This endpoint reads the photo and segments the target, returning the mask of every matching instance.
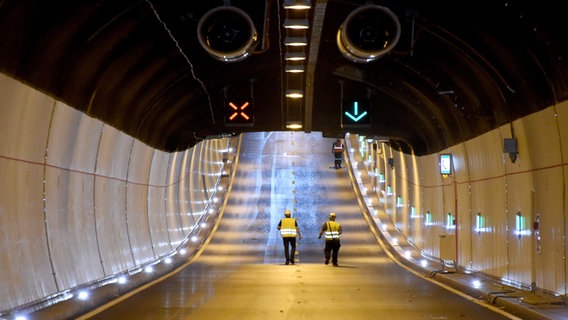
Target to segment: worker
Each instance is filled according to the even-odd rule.
[[[281,219],[277,227],[281,234],[283,241],[285,257],[285,265],[295,264],[296,240],[296,236],[301,240],[302,236],[296,220],[296,219],[291,217],[291,213],[290,210],[285,210],[284,213],[285,217]]]
[[[334,156],[335,166],[336,169],[340,169],[342,160],[343,150],[344,149],[342,141],[338,138],[332,145],[332,152]]]
[[[336,214],[332,211],[329,215],[329,220],[322,225],[318,238],[320,240],[322,235],[325,235],[325,246],[324,250],[325,258],[325,265],[329,264],[330,258],[332,262],[333,266],[338,266],[338,253],[341,246],[340,241],[340,236],[342,233],[342,228],[340,223],[336,222]]]

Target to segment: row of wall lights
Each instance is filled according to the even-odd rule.
[[[143,266],[138,267],[121,274],[118,274],[114,277],[108,279],[103,283],[97,286],[80,288],[76,290],[69,290],[61,294],[61,297],[57,300],[62,301],[75,298],[81,301],[90,301],[94,290],[100,286],[108,284],[126,285],[130,278],[142,275],[154,276],[156,273],[156,269],[167,270],[174,261],[174,259],[178,260],[178,264],[187,260],[188,249],[191,246],[189,242],[195,243],[199,241],[203,241],[205,236],[193,235],[186,242],[181,244],[179,249],[172,252],[166,256],[150,262]],[[29,320],[33,316],[26,314],[31,311],[26,310],[22,310],[15,313],[12,319],[17,320]],[[216,208],[210,207],[206,212],[213,214],[217,212]],[[201,222],[199,227],[203,229],[207,228],[207,222]],[[212,198],[213,203],[218,203],[217,196]],[[199,229],[196,225],[194,229]],[[194,231],[199,233],[199,231]]]
[[[180,263],[187,260],[188,249],[192,247],[190,243],[196,243],[200,241],[204,241],[207,234],[200,236],[200,230],[208,230],[208,223],[203,221],[192,227],[192,232],[197,234],[185,240],[183,243],[179,244],[178,249],[161,258],[152,261],[142,266],[137,267],[124,273],[118,274],[92,287],[82,287],[75,290],[68,290],[60,294],[54,295],[59,297],[56,301],[64,301],[70,299],[75,298],[81,301],[90,301],[96,288],[109,284],[127,285],[129,279],[137,276],[144,275],[154,276],[156,273],[156,269],[166,269],[173,263],[175,258]],[[200,220],[205,220],[205,214],[212,215],[218,213],[220,209],[219,198],[214,194],[210,199],[204,201],[207,208],[200,214]],[[30,314],[35,311],[33,309],[16,311],[12,318],[5,319],[22,320],[29,320],[34,317]],[[222,192],[226,189],[220,184],[213,190],[208,191],[214,191]],[[222,152],[234,152],[229,146],[226,150],[222,150]],[[226,162],[230,163],[231,161],[227,159]],[[223,175],[228,173],[223,171]],[[4,319],[0,315],[0,319]]]
[[[389,224],[385,223],[381,223],[381,229],[387,238],[388,242],[399,252],[401,253],[404,258],[411,261],[415,261],[418,263],[424,268],[428,267],[428,260],[421,256],[420,252],[415,253],[413,248],[409,245],[405,243],[399,243],[399,240],[396,234],[389,231]],[[357,150],[352,147],[349,152],[352,154],[359,152],[363,161],[363,168],[359,168],[358,161],[351,162],[351,165],[357,178],[357,180],[360,186],[361,194],[364,198],[370,210],[376,215],[378,214],[377,210],[371,210],[373,205],[372,196],[367,195],[368,189],[364,185],[361,179],[362,174],[362,170],[366,170],[369,175],[366,166],[368,161],[372,161],[371,157],[365,161],[365,152],[361,151],[366,147],[361,147]],[[402,197],[398,196],[397,199],[397,208],[402,202]],[[416,214],[413,206],[411,209],[411,214]],[[370,172],[371,174],[377,176],[376,172]],[[363,138],[360,142],[364,142]],[[388,186],[389,190],[390,186]]]
[[[530,235],[531,231],[527,226],[526,220],[519,210],[515,215],[515,220],[514,233],[520,240],[522,235]],[[389,235],[389,242],[399,251],[404,250],[403,256],[409,260],[414,260],[416,254],[410,249],[405,249],[399,245],[398,238],[394,235]],[[475,215],[474,230],[476,233],[487,232],[490,230],[486,226],[485,220],[480,211]],[[446,216],[445,227],[448,229],[454,229],[456,228],[454,215],[450,212]],[[540,253],[540,237],[539,233],[540,223],[540,216],[538,213],[536,219],[533,224],[533,228],[539,243],[539,248],[537,249]],[[433,220],[433,216],[430,211],[426,211],[424,224],[427,226],[432,226],[436,225]],[[385,178],[383,173],[379,173],[375,166],[373,173],[372,171],[370,175],[374,174],[375,177],[379,176],[379,182],[384,184]],[[478,279],[472,279],[471,286],[475,288],[479,288],[482,286],[482,282]],[[418,256],[420,265],[424,268],[428,266],[428,261],[420,256]],[[416,212],[415,207],[411,206],[411,217],[416,218],[421,217]],[[388,224],[381,224],[381,228],[383,232],[388,232]],[[399,195],[397,198],[397,207],[403,204],[402,199]],[[387,192],[389,196],[393,195],[390,185],[387,188]],[[353,170],[358,171],[357,162],[353,162]],[[372,163],[372,159],[370,157],[367,161]],[[363,152],[361,155],[364,160],[365,158]],[[351,153],[353,153],[355,149],[351,149]],[[366,192],[362,195],[366,196]]]

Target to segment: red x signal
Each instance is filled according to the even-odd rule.
[[[225,122],[226,125],[249,126],[252,126],[254,120],[252,106],[252,102],[248,101],[240,102],[226,100],[226,105],[227,111],[226,115]]]
[[[249,104],[249,102],[246,102],[238,108],[233,102],[229,102],[229,106],[235,111],[229,118],[229,120],[233,120],[239,115],[246,120],[249,120],[250,118],[244,111],[244,110]]]

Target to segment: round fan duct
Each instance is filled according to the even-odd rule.
[[[342,54],[349,60],[359,63],[366,63],[374,61],[387,53],[393,49],[397,43],[400,37],[401,29],[400,22],[397,16],[388,8],[376,5],[365,5],[351,12],[339,29],[337,35],[337,45]]]
[[[248,57],[254,50],[258,42],[258,35],[253,22],[246,12],[238,8],[230,6],[221,6],[208,11],[201,19],[198,24],[197,31],[198,39],[202,47],[215,59],[225,62],[238,62]]]

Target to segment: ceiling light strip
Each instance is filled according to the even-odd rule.
[[[287,29],[305,30],[309,28],[309,23],[307,19],[285,19],[284,23],[284,27]]]
[[[306,60],[306,57],[305,52],[301,51],[297,51],[299,52],[286,52],[285,55],[285,60],[290,61],[302,61]]]
[[[314,89],[313,86],[316,66],[316,62],[319,52],[324,20],[327,4],[327,0],[318,0],[315,6],[312,24],[312,30],[310,40],[308,59],[306,63],[306,71],[305,80],[306,84],[304,88],[305,93],[304,104],[304,132],[311,132],[312,128],[313,96]]]
[[[311,1],[309,0],[285,0],[284,3],[284,7],[285,9],[298,10],[306,10],[311,8]]]
[[[286,65],[285,68],[285,72],[290,73],[303,73],[305,70],[303,65]]]
[[[304,35],[304,37],[286,37],[284,41],[284,44],[287,46],[307,46],[307,39]]]

